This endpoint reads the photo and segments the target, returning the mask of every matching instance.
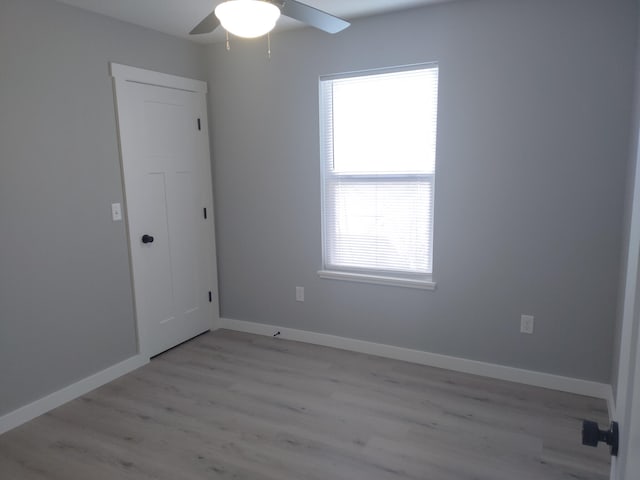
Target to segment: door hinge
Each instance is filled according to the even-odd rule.
[[[197,120],[197,126],[199,131],[201,131],[201,120],[199,117]]]
[[[207,219],[207,209],[205,206],[203,209],[204,217],[204,219]]]
[[[211,303],[212,301],[212,293],[210,290],[208,293],[209,302]]]

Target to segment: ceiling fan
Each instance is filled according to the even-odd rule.
[[[349,22],[325,12],[295,0],[228,0],[218,5],[215,10],[207,16],[191,31],[190,35],[204,34],[212,32],[221,24],[226,30],[239,36],[251,38],[266,34],[274,27],[277,19],[281,14],[331,34],[337,33],[350,26]],[[253,22],[262,24],[256,30],[250,32],[242,25],[238,28],[234,28],[238,24],[249,24]]]

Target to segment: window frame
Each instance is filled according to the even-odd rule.
[[[428,290],[435,290],[436,284],[433,279],[434,263],[433,249],[434,239],[435,207],[434,202],[436,169],[431,173],[379,173],[371,174],[337,173],[328,168],[328,159],[330,154],[327,149],[329,134],[333,139],[334,131],[328,131],[330,127],[326,115],[325,83],[342,79],[421,70],[436,69],[439,76],[439,62],[424,63],[320,76],[318,81],[319,97],[321,186],[322,269],[317,272],[321,278],[368,283],[380,285],[397,286]],[[427,181],[430,185],[430,203],[431,207],[430,224],[430,238],[428,256],[432,273],[404,272],[372,268],[346,267],[330,264],[327,222],[327,179],[331,177],[339,178],[342,183],[365,184],[377,184],[382,182],[403,180],[420,182]],[[436,153],[437,151],[437,125],[438,95],[436,89]]]

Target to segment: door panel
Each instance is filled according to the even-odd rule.
[[[149,356],[155,355],[211,328],[218,316],[217,302],[209,303],[209,290],[215,295],[215,252],[212,214],[204,218],[203,209],[213,212],[207,129],[205,97],[203,93],[163,87],[116,79],[116,91],[134,286],[141,352]],[[141,239],[144,234],[154,237],[152,243],[143,243]]]
[[[172,257],[173,261],[173,272],[177,285],[182,287],[176,293],[176,303],[180,311],[192,311],[198,307],[199,300],[203,293],[198,290],[197,286],[206,280],[197,274],[202,274],[202,269],[198,269],[198,257],[199,247],[196,236],[192,233],[198,231],[197,224],[202,219],[202,210],[199,206],[196,193],[197,185],[192,172],[178,172],[175,177],[175,197],[170,218],[173,218],[171,236],[174,240],[175,246]]]
[[[139,269],[139,284],[150,286],[146,288],[139,288],[138,297],[144,318],[155,318],[161,323],[167,323],[175,318],[172,307],[173,299],[172,282],[169,273],[169,259],[168,230],[166,222],[166,186],[164,173],[155,173],[142,178],[143,184],[139,187],[144,194],[143,205],[153,205],[154,209],[149,207],[136,216],[144,218],[143,223],[136,229],[137,244],[133,245],[137,250],[135,257],[138,264],[145,267]],[[144,244],[141,239],[144,234],[151,235],[154,239],[153,243]],[[144,297],[140,294],[144,293]]]

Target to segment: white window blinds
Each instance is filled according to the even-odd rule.
[[[405,278],[430,280],[432,272],[433,230],[433,206],[435,174],[438,74],[438,65],[431,64],[396,69],[320,78],[321,148],[323,176],[323,227],[324,269]]]

